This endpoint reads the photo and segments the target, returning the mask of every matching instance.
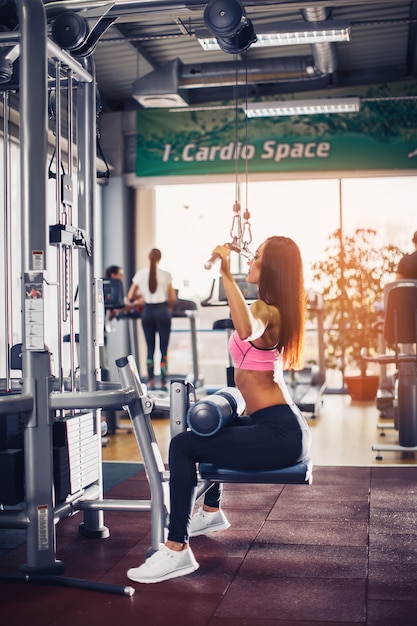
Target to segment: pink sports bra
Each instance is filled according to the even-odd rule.
[[[240,339],[235,330],[230,337],[229,342],[229,351],[235,367],[239,369],[261,371],[274,371],[276,362],[281,356],[277,347],[269,348],[258,348],[249,341],[245,341]]]

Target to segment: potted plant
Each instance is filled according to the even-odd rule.
[[[393,245],[380,245],[375,229],[355,229],[354,235],[343,235],[339,228],[329,236],[329,244],[325,251],[323,259],[312,264],[314,288],[322,293],[324,302],[326,361],[326,367],[340,369],[349,394],[354,399],[375,399],[379,377],[368,372],[368,362],[361,357],[364,351],[371,357],[378,353],[378,309],[382,307],[384,295],[384,285],[395,279],[395,273],[399,260],[403,254],[399,248]]]

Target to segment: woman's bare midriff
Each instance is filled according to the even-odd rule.
[[[274,373],[271,371],[261,371],[245,370],[235,369],[235,383],[245,399],[246,405],[246,412],[250,414],[267,407],[279,404],[287,404],[283,394],[280,388],[274,381]]]

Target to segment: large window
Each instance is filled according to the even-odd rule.
[[[321,258],[330,234],[339,227],[341,213],[344,232],[351,232],[356,228],[372,228],[378,231],[382,243],[392,243],[408,252],[411,248],[411,236],[417,228],[416,206],[417,200],[417,177],[387,177],[383,178],[371,178],[316,180],[301,180],[248,183],[248,206],[251,216],[253,243],[254,248],[268,236],[274,234],[281,234],[292,237],[299,245],[302,253],[307,287],[311,287],[311,263]],[[202,266],[216,244],[229,241],[235,195],[235,185],[231,183],[214,184],[162,186],[156,189],[156,245],[163,250],[164,264],[172,272],[177,287],[184,293],[205,297],[212,277]],[[242,212],[246,207],[245,187],[242,183],[240,190]]]
[[[376,230],[382,245],[391,243],[406,251],[412,251],[411,236],[417,229],[415,205],[417,196],[417,177],[360,178],[250,182],[248,186],[248,202],[246,202],[246,185],[240,184],[240,197],[242,213],[247,204],[251,215],[253,250],[269,235],[280,234],[291,237],[299,244],[303,258],[306,287],[313,290],[311,265],[322,258],[330,235],[342,224],[345,234],[351,233],[357,228],[371,228]],[[235,185],[231,183],[165,186],[156,188],[156,244],[163,252],[163,266],[171,272],[180,297],[201,300],[208,296],[213,279],[219,272],[204,270],[204,263],[216,244],[229,241],[236,193]],[[199,362],[203,375],[216,378],[213,368],[215,362],[222,367],[227,363],[226,338],[206,332],[199,332]],[[189,354],[189,344],[182,325],[182,335],[173,335],[171,357],[173,366],[183,370],[185,354]],[[198,328],[208,332],[214,319],[228,314],[226,310],[201,309]],[[246,263],[244,259],[239,262],[236,254],[234,261],[236,271],[245,271]],[[312,353],[317,352],[313,345]]]

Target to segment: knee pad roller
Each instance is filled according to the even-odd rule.
[[[202,436],[212,436],[222,428],[228,425],[234,419],[242,414],[245,408],[245,402],[240,392],[234,387],[226,387],[213,394],[198,401],[190,407],[187,413],[187,424],[191,431],[196,434]]]

